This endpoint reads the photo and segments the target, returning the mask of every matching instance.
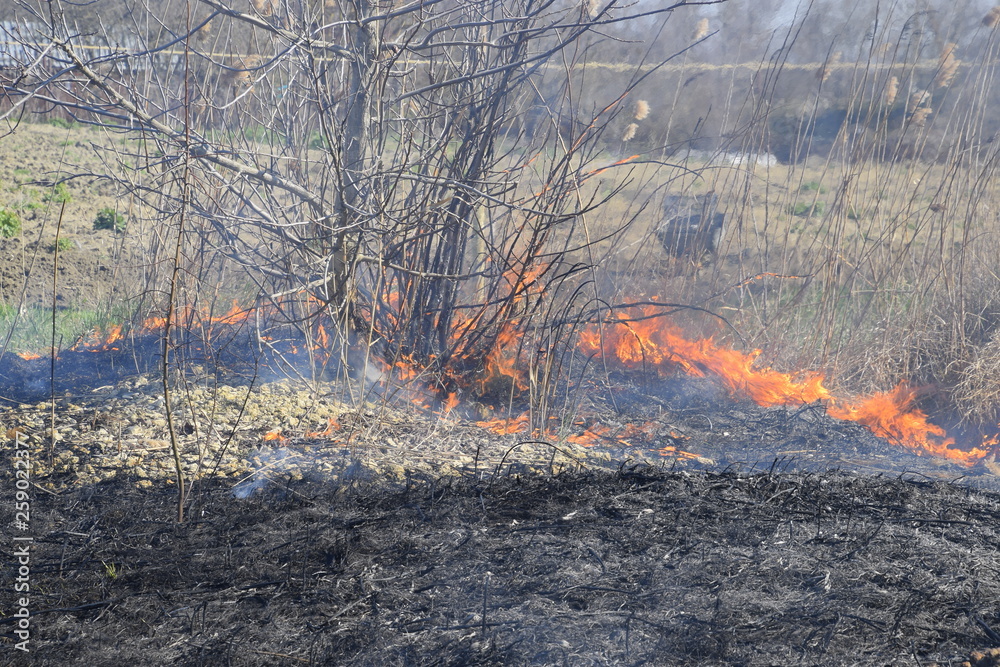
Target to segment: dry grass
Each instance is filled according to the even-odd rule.
[[[954,392],[954,402],[963,417],[971,421],[993,423],[1000,419],[1000,354],[1000,329],[994,331],[989,340],[982,346],[974,350],[974,355],[958,379]]]
[[[876,49],[856,63],[844,62],[833,49],[826,63],[810,70],[761,71],[759,79],[775,80],[772,90],[745,90],[736,76],[728,85],[732,107],[718,134],[731,138],[713,153],[685,149],[693,143],[683,122],[708,106],[692,82],[711,90],[727,84],[721,74],[705,72],[701,79],[664,73],[658,97],[641,93],[668,123],[666,151],[641,156],[661,163],[619,167],[617,174],[628,186],[595,218],[587,220],[592,237],[600,237],[630,219],[635,223],[601,245],[601,298],[611,303],[654,294],[665,301],[700,306],[725,317],[731,327],[721,327],[711,318],[691,318],[705,333],[726,337],[737,347],[763,349],[762,362],[786,369],[826,370],[834,384],[851,391],[887,390],[901,380],[934,386],[932,400],[970,422],[995,423],[1000,416],[1000,280],[994,260],[1000,250],[1000,190],[997,186],[994,64],[999,46],[992,33],[980,32],[958,37],[938,50],[936,61],[900,60],[899,49]],[[664,194],[693,194],[716,191],[728,220],[717,257],[668,260],[653,238]],[[755,155],[789,136],[794,140],[782,164],[755,160]],[[830,110],[841,110],[848,119],[826,137],[810,134]],[[982,21],[989,29],[1000,23],[999,6]],[[877,35],[876,44],[898,44],[898,35]],[[636,139],[627,150],[639,149],[645,139]]]
[[[891,76],[889,79],[885,88],[883,103],[886,107],[891,107],[894,103],[897,97],[899,89],[899,80],[897,76]]]
[[[959,411],[970,420],[995,419],[998,347],[995,320],[1000,318],[1000,283],[993,260],[1000,245],[1000,194],[996,186],[996,150],[988,142],[993,114],[990,88],[997,47],[990,41],[977,57],[964,44],[948,43],[935,60],[896,62],[893,49],[873,46],[868,62],[848,63],[833,47],[825,63],[798,64],[778,73],[762,63],[751,89],[744,74],[713,63],[692,63],[691,71],[665,68],[621,105],[603,141],[605,153],[574,160],[567,170],[579,177],[579,203],[611,198],[601,209],[575,217],[544,242],[553,254],[570,247],[569,257],[591,267],[582,302],[608,304],[649,296],[705,308],[726,318],[730,329],[705,316],[703,332],[727,336],[732,344],[764,350],[763,361],[780,367],[826,369],[837,382],[857,390],[887,389],[901,379],[939,383]],[[717,192],[728,224],[716,258],[667,259],[653,236],[665,194],[696,194]],[[227,96],[267,84],[267,72],[255,72],[260,60],[234,61],[218,83]],[[557,168],[556,159],[518,155],[515,148],[510,161],[530,164],[518,185],[523,202],[546,187],[546,173]],[[832,109],[857,121],[834,130],[826,146],[808,132]],[[782,165],[754,157],[789,137],[793,143]],[[982,19],[988,29],[1000,22],[999,6]],[[708,19],[700,20],[693,35],[696,40],[708,34]],[[516,229],[526,221],[511,213],[502,223]],[[899,36],[877,35],[872,42],[892,45]],[[271,3],[258,2],[254,11],[267,16]],[[714,138],[715,153],[689,150],[714,145],[704,137]],[[588,2],[583,9],[596,14],[601,4]]]
[[[722,156],[685,160],[676,166],[638,165],[626,169],[630,185],[595,218],[587,220],[589,236],[600,237],[625,219],[636,223],[597,247],[605,293],[599,295],[611,303],[654,295],[668,302],[694,304],[724,316],[733,329],[720,329],[715,319],[698,317],[690,321],[703,327],[701,333],[727,336],[733,345],[764,349],[763,362],[785,369],[826,370],[834,384],[851,391],[886,390],[904,379],[938,386],[938,401],[950,404],[969,421],[995,421],[1000,369],[1000,280],[988,259],[1000,234],[995,211],[1000,211],[1000,189],[969,187],[981,165],[968,165],[955,176],[956,165],[911,161],[808,160],[798,165],[749,163]],[[707,261],[668,259],[652,237],[664,193],[701,193],[718,191],[728,223],[717,257]]]

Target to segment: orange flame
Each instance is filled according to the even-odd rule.
[[[874,433],[891,441],[920,453],[928,453],[935,456],[957,460],[971,466],[989,454],[989,449],[974,448],[967,452],[953,447],[955,443],[953,438],[948,437],[944,429],[929,422],[926,413],[912,406],[918,391],[903,382],[890,391],[877,393],[869,397],[852,401],[843,406],[831,405],[827,407],[828,413],[837,418],[861,423]],[[989,439],[982,444],[990,447]]]
[[[759,369],[752,368],[761,350],[746,354],[718,345],[710,338],[692,341],[684,337],[676,326],[655,317],[658,311],[656,306],[647,306],[642,309],[635,321],[620,321],[601,328],[593,327],[582,331],[580,337],[580,350],[588,354],[596,354],[606,359],[616,359],[626,368],[655,370],[662,375],[669,375],[679,366],[691,375],[702,377],[711,374],[722,379],[731,392],[744,394],[763,406],[769,406],[808,403],[832,397],[823,384],[823,375],[818,373],[792,374],[778,372],[769,368]]]
[[[39,354],[29,352],[17,353],[23,359],[29,361],[39,359],[43,357]]]
[[[572,435],[565,438],[567,442],[578,444],[586,447],[611,443],[615,443],[628,447],[634,447],[633,440],[639,440],[644,445],[648,445],[657,441],[658,432],[663,425],[654,421],[648,421],[643,424],[628,423],[617,429],[598,423],[592,425],[579,435]],[[682,450],[670,445],[657,446],[656,452],[660,455],[710,462],[710,460],[694,453]],[[675,440],[688,439],[671,431],[669,437]]]
[[[506,378],[520,391],[527,390],[528,384],[518,366],[517,342],[522,334],[514,329],[515,323],[508,323],[503,326],[492,349],[486,357],[484,374],[478,381],[480,387],[484,389],[494,380]]]
[[[813,372],[792,374],[779,372],[769,368],[754,368],[761,351],[742,353],[715,343],[712,338],[691,341],[684,337],[677,327],[657,317],[660,309],[654,305],[631,310],[630,317],[622,317],[601,327],[596,326],[583,330],[580,335],[579,349],[584,353],[619,363],[623,368],[656,370],[662,377],[679,367],[691,375],[702,377],[710,374],[720,379],[732,393],[745,395],[763,406],[792,405],[826,401],[828,413],[837,418],[861,423],[875,434],[919,453],[926,453],[972,465],[986,456],[990,449],[974,448],[969,451],[958,449],[942,428],[929,422],[926,414],[913,406],[917,391],[902,383],[892,391],[876,394],[867,398],[846,400],[841,406],[824,384],[824,375]]]
[[[487,429],[495,433],[503,435],[508,435],[520,433],[527,431],[529,424],[529,415],[525,413],[514,419],[506,418],[498,418],[475,422],[477,426]]]
[[[338,431],[341,430],[341,425],[337,419],[333,417],[330,417],[326,428],[322,431],[313,431],[304,433],[304,437],[309,438],[315,438],[328,437],[332,435],[334,431]],[[268,439],[266,435],[264,439]]]

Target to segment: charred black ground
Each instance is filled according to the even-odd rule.
[[[752,474],[638,468],[608,472],[546,476],[513,474],[490,480],[412,478],[404,484],[379,479],[352,486],[298,484],[236,500],[227,484],[202,487],[189,523],[171,522],[174,499],[168,488],[137,492],[128,478],[58,495],[39,494],[34,501],[32,664],[256,665],[673,664],[817,665],[958,664],[975,651],[997,646],[1000,627],[1000,496],[914,477],[860,477],[842,473]],[[11,591],[11,570],[6,568],[2,587]]]
[[[997,666],[1000,644],[1000,481],[988,465],[971,468],[909,453],[854,424],[834,420],[818,405],[770,409],[736,400],[710,379],[639,380],[613,377],[581,394],[577,430],[600,423],[607,441],[586,449],[524,436],[497,436],[478,426],[412,410],[394,421],[362,409],[337,417],[342,424],[380,420],[373,439],[350,448],[307,435],[306,412],[278,445],[260,441],[274,418],[262,412],[249,430],[235,429],[230,453],[268,462],[265,476],[202,479],[195,485],[187,522],[177,525],[169,468],[150,466],[167,451],[146,412],[104,434],[102,424],[125,420],[126,406],[154,399],[158,384],[149,379],[59,399],[61,467],[35,473],[31,511],[31,654],[15,654],[11,601],[16,573],[13,540],[4,541],[3,662],[32,664],[253,665],[680,665],[958,665]],[[26,428],[40,458],[49,447],[39,435],[49,413],[44,404],[0,408],[5,428]],[[14,494],[12,448],[3,448],[0,481]],[[646,424],[647,441],[622,442],[629,424]],[[266,401],[291,406],[304,398],[274,393]],[[698,455],[658,457],[665,446]],[[13,501],[0,514],[12,526]],[[447,472],[426,462],[452,460]]]

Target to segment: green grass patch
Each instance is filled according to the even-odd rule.
[[[21,220],[19,215],[14,211],[10,209],[4,209],[0,211],[0,237],[11,238],[20,232],[21,228]]]
[[[72,196],[64,182],[58,182],[44,197],[44,201],[61,204],[71,202]]]
[[[19,353],[42,353],[52,347],[52,309],[39,306],[26,307],[18,317],[18,308],[3,303],[0,307],[0,331],[12,331],[9,350]],[[61,350],[70,347],[80,338],[96,331],[105,332],[111,328],[129,320],[132,313],[121,306],[95,309],[73,307],[56,310],[55,346]]]
[[[50,118],[47,122],[51,125],[58,128],[67,129],[73,129],[78,125],[74,122],[60,118]]]
[[[61,237],[56,241],[49,245],[50,252],[66,252],[71,250],[76,246],[72,239],[65,237]]]
[[[36,188],[16,186],[10,189],[16,194],[7,203],[8,208],[17,212],[33,211],[44,207],[40,193]]]
[[[800,186],[800,192],[808,193],[809,192],[817,192],[820,194],[826,194],[829,190],[818,181],[810,181]]]
[[[825,211],[825,202],[818,201],[813,203],[805,202],[797,202],[789,207],[789,213],[798,217],[821,217]]]
[[[107,207],[99,210],[93,222],[93,228],[96,230],[110,230],[116,233],[124,232],[127,226],[127,220],[125,216],[111,208]]]

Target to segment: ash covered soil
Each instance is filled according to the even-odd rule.
[[[812,409],[763,408],[696,391],[636,397],[632,408],[619,392],[616,412],[596,401],[587,408],[605,424],[653,419],[660,425],[644,448],[584,447],[495,434],[461,420],[446,423],[413,410],[371,418],[380,425],[343,446],[344,435],[309,433],[319,405],[300,392],[271,387],[259,404],[249,400],[250,423],[231,438],[225,463],[195,483],[186,523],[175,522],[176,498],[152,406],[142,407],[149,383],[130,381],[60,407],[59,450],[73,452],[47,467],[43,403],[0,410],[5,428],[24,428],[36,466],[31,509],[31,651],[24,664],[329,665],[609,664],[706,665],[997,665],[1000,645],[1000,500],[996,475],[915,455]],[[11,599],[7,593],[0,622],[4,661],[15,662]],[[341,429],[365,421],[365,410],[349,411],[325,402]],[[13,543],[7,530],[1,590],[13,591]],[[261,442],[280,415],[296,415],[279,442]],[[3,448],[3,485],[13,493],[11,446]],[[699,458],[651,454],[665,445],[698,452]],[[0,513],[12,525],[12,501]]]
[[[994,494],[920,479],[859,477],[842,473],[749,475],[640,468],[612,472],[506,476],[490,481],[456,478],[411,480],[409,484],[377,479],[349,487],[302,484],[270,489],[238,501],[225,483],[202,486],[186,524],[171,521],[174,499],[168,488],[139,492],[124,479],[54,496],[41,494],[34,501],[32,569],[32,664],[94,664],[313,665],[622,664],[869,665],[988,664],[1000,622],[1000,498]]]

